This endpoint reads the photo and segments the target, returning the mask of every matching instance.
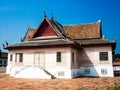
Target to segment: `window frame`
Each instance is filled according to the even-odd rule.
[[[57,63],[62,62],[61,57],[61,52],[56,52],[56,62],[59,62]]]
[[[72,53],[72,63],[76,62],[75,61],[75,55],[73,51]]]
[[[90,74],[90,69],[88,68],[86,69],[84,69],[84,74]]]
[[[58,74],[58,76],[65,76],[65,72],[63,71],[59,71]]]
[[[99,52],[99,60],[102,61],[108,61],[109,57],[108,59],[108,52]]]
[[[106,68],[102,68],[104,69],[101,69],[101,75],[107,75],[107,73],[108,73]]]
[[[16,53],[16,62],[18,62],[22,63],[23,61],[23,53]]]
[[[10,54],[10,61],[13,61],[13,56],[14,55]]]

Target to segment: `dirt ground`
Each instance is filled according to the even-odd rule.
[[[108,78],[103,77],[105,78],[86,77],[82,77],[73,79],[24,79],[11,77],[8,75],[4,73],[0,73],[0,90],[107,90],[108,87],[113,87],[115,83],[116,83],[120,85],[120,77],[109,78],[107,77]]]

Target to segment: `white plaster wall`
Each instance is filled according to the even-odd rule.
[[[113,77],[114,76],[113,71],[113,67],[110,65],[99,65],[95,66],[81,67],[79,69],[79,75],[82,76],[91,76],[104,77]],[[101,73],[101,69],[106,69],[107,70],[107,74],[104,75]],[[85,74],[84,69],[90,69],[90,74]]]
[[[44,70],[40,69],[42,68],[31,66],[30,65],[25,68],[20,72],[18,70],[18,73],[16,73],[15,72],[14,77],[19,78],[38,78],[51,79],[51,76],[44,72]]]
[[[102,64],[106,63],[109,64],[107,63],[112,64],[112,51],[111,46],[97,46],[95,47],[85,47],[84,49],[87,55],[93,64],[96,65],[102,63],[100,64],[104,63]],[[100,61],[99,58],[99,52],[108,52],[108,61]]]
[[[23,61],[24,65],[33,65],[34,63],[34,54],[32,53],[24,53],[23,56]]]
[[[71,53],[70,58],[70,60],[72,71],[74,67],[74,69],[81,67],[80,66],[80,59],[82,59],[80,55],[80,51],[77,50],[73,48],[71,48],[71,51],[70,55]],[[72,53],[74,53],[74,62],[73,62],[72,58],[73,60]]]
[[[100,47],[87,47],[83,50],[85,50],[85,52],[91,61],[92,62],[92,66],[89,67],[91,72],[89,75],[84,74],[84,69],[87,67],[83,66],[80,66],[78,65],[78,61],[84,58],[79,58],[82,56],[76,56],[77,50],[70,48],[66,47],[68,48],[49,48],[45,49],[45,48],[38,49],[22,50],[13,50],[9,52],[8,57],[8,64],[6,73],[10,74],[12,70],[10,70],[14,67],[15,63],[15,57],[16,53],[23,53],[23,65],[34,65],[34,53],[37,52],[44,52],[45,54],[45,69],[50,73],[56,77],[59,78],[71,78],[76,77],[80,75],[87,76],[108,76],[112,77],[113,75],[112,58],[112,54],[111,50],[112,51],[110,46],[100,46],[102,47],[98,46]],[[99,61],[99,52],[108,52],[109,61],[108,59],[108,61],[104,61],[104,62]],[[57,63],[56,60],[56,52],[62,52],[63,56],[62,55],[63,59],[63,62],[61,63]],[[79,67],[71,69],[71,53],[74,52],[75,52],[75,62],[74,66],[79,66]],[[101,71],[102,67],[104,70],[104,68],[107,69],[107,75],[101,75]],[[10,54],[14,55],[13,56],[13,60],[14,61],[10,62]],[[64,74],[63,76],[59,76],[58,73],[59,72],[64,72]],[[14,68],[15,70],[18,68]],[[14,75],[14,71],[13,69],[13,73]]]
[[[71,59],[70,54],[71,56],[70,49],[69,48],[66,48],[62,49],[55,49],[51,51],[46,52],[45,56],[45,60],[46,64],[45,65],[45,69],[51,73],[53,75],[58,78],[71,78],[71,72],[70,67],[71,63],[70,65],[71,60],[70,62]],[[59,52],[60,50],[62,57],[62,61],[64,61],[60,63],[56,62],[56,52]],[[62,76],[58,76],[58,72],[64,72],[64,75]]]
[[[80,76],[79,69],[72,69],[71,72],[71,77],[74,78]]]
[[[48,48],[46,49],[37,49],[25,50],[27,49],[23,50],[14,50],[10,51],[8,55],[9,55],[8,60],[9,63],[8,64],[6,73],[9,74],[14,75],[18,68],[22,66],[21,65],[25,66],[26,65],[34,65],[34,53],[44,52],[45,56],[45,69],[50,71],[48,72],[52,74],[56,76],[54,77],[63,78],[71,78],[71,72],[70,67],[71,63],[70,65],[71,60],[70,62],[71,59],[70,54],[71,56],[70,49],[71,48]],[[20,65],[16,67],[17,66],[14,66],[19,64],[15,64],[15,59],[16,53],[23,53],[23,64],[20,64]],[[58,63],[56,61],[56,52],[62,52],[62,59],[63,59],[62,61],[64,62]],[[58,72],[61,72],[62,71],[64,72],[64,76],[58,76]],[[10,62],[10,54],[14,55],[13,56],[13,60],[14,61]]]
[[[49,68],[45,69],[48,71],[51,73],[53,74],[51,75],[53,75],[57,78],[72,78],[71,73],[71,69],[63,67],[57,67],[53,69]],[[57,73],[62,72],[64,73],[64,75],[60,75]]]
[[[11,70],[12,66],[13,67],[15,63],[15,54],[11,52],[9,52],[8,55],[8,63],[6,69],[6,74],[10,74]],[[10,57],[11,53],[13,56],[13,61],[10,61]]]
[[[52,51],[54,52],[46,52],[45,55],[45,68],[54,68],[56,64],[55,61],[56,63],[56,52]]]
[[[89,67],[89,64],[88,67],[82,66],[81,65],[79,71],[80,75],[85,76],[108,76],[113,77],[113,73],[112,58],[112,51],[111,46],[97,46],[95,47],[85,47],[84,50],[86,54],[86,55],[91,62],[92,63]],[[99,52],[108,52],[108,61],[100,61],[99,58]],[[84,69],[86,68],[90,68],[91,73],[88,75],[84,74]],[[107,75],[102,75],[101,73],[101,69],[107,69]]]

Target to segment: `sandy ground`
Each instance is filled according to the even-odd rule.
[[[120,84],[120,77],[108,78],[104,78],[106,77],[102,78],[88,77],[83,77],[72,79],[24,79],[11,77],[8,75],[4,73],[0,73],[0,90],[107,90],[108,87],[113,87],[114,85],[114,83]]]

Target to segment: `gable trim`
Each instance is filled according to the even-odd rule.
[[[51,27],[54,31],[54,32],[56,35],[53,36],[58,36],[53,27],[50,22],[47,18],[48,17],[44,17],[44,18],[40,24],[32,38],[37,38],[34,36],[38,33],[39,29],[44,21],[45,21],[45,19],[48,24],[49,26],[50,24],[50,29]]]

